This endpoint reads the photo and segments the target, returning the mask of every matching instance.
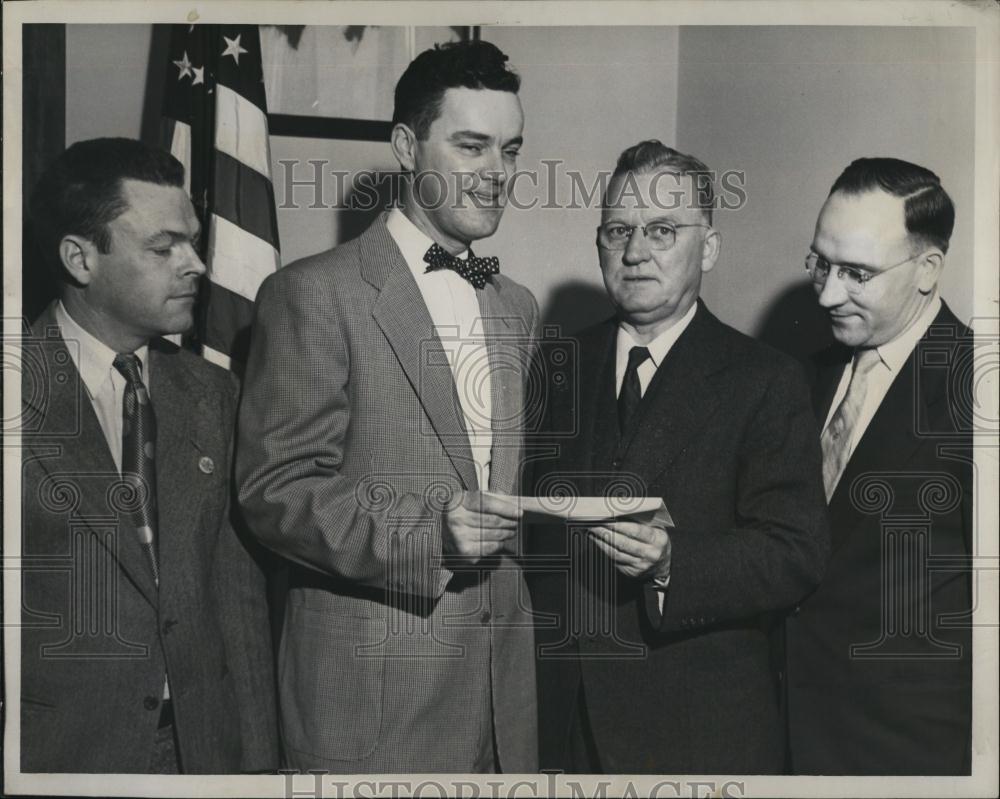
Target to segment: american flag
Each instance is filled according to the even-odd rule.
[[[164,107],[166,141],[172,153],[185,165],[189,192],[203,224],[203,257],[208,267],[208,281],[204,281],[192,343],[200,347],[204,357],[227,368],[239,367],[245,360],[253,302],[262,280],[280,266],[278,233],[270,164],[267,115],[259,31],[256,26],[214,25],[174,25],[171,32]]]

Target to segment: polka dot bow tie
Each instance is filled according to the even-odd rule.
[[[482,289],[491,276],[499,273],[499,259],[494,256],[480,258],[475,256],[470,248],[466,261],[452,255],[435,243],[429,248],[424,256],[424,261],[429,265],[426,271],[430,272],[440,269],[451,269],[468,281],[477,289]]]

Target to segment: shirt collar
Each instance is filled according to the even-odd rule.
[[[395,241],[414,276],[419,278],[425,274],[428,265],[424,260],[424,256],[428,250],[435,242],[429,237],[408,218],[399,207],[393,207],[387,214],[385,224],[390,235]],[[464,259],[468,251],[467,250],[455,256]]]
[[[942,306],[940,296],[936,294],[933,299],[909,327],[893,340],[876,348],[882,363],[891,371],[895,373],[902,367],[919,341],[925,334]]]
[[[93,399],[99,392],[112,373],[119,374],[112,364],[117,353],[79,325],[69,314],[61,300],[55,306],[55,317],[63,339],[68,344],[67,348],[79,372],[90,397]],[[148,386],[148,346],[144,345],[134,352],[141,361],[143,382]],[[69,345],[70,341],[79,346]]]
[[[695,302],[682,318],[662,332],[645,346],[650,354],[650,358],[657,369],[678,339],[691,322],[697,310],[697,302]],[[641,346],[625,328],[619,322],[617,344],[617,357],[619,363],[627,361],[629,352],[632,347]]]

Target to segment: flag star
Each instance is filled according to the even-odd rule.
[[[192,81],[192,85],[203,84],[204,82],[204,67],[193,67],[192,70],[194,76]]]
[[[179,68],[179,73],[178,80],[192,76],[192,65],[189,59],[186,51],[185,50],[182,59],[177,61],[173,61],[172,63]]]
[[[239,54],[249,52],[240,45],[241,34],[233,39],[223,36],[227,46],[221,55],[224,57],[231,54],[237,64],[238,66]]]

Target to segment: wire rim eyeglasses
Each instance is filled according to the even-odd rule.
[[[652,222],[647,225],[630,225],[620,222],[608,222],[597,227],[597,243],[600,248],[611,251],[624,251],[628,246],[636,229],[642,232],[648,247],[652,250],[662,251],[671,249],[676,244],[677,230],[695,227],[711,228],[711,225],[704,223],[692,223],[670,224],[663,222]]]

